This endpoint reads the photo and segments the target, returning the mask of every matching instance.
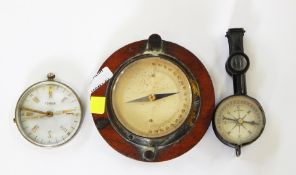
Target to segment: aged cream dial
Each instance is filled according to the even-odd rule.
[[[255,101],[249,97],[245,96],[231,96],[223,101],[219,106],[216,111],[215,116],[215,120],[214,120],[217,131],[225,141],[237,145],[242,145],[254,141],[261,133],[264,127],[265,121],[264,115],[261,109]]]
[[[53,81],[54,74],[49,74],[49,80],[34,84],[25,91],[20,98],[17,104],[15,121],[22,135],[29,141],[39,146],[58,146],[70,140],[76,133],[81,123],[82,119],[81,105],[74,91],[67,86],[59,82]]]
[[[186,119],[190,111],[192,103],[192,95],[190,83],[185,73],[179,66],[165,58],[157,57],[147,57],[134,61],[125,67],[116,78],[115,82],[112,89],[112,107],[119,122],[129,131],[139,136],[151,138],[155,138],[164,136],[174,132],[177,128],[181,126]]]

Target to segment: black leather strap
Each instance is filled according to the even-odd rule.
[[[243,28],[232,28],[227,31],[226,36],[228,38],[229,48],[229,54],[231,55],[238,52],[244,53],[243,40],[243,38],[245,31]]]
[[[243,38],[245,31],[243,28],[232,28],[227,31],[226,36],[228,38],[229,48],[229,53],[230,55],[226,63],[226,71],[227,71],[229,75],[233,77],[234,93],[236,95],[246,95],[247,93],[246,83],[245,72],[248,70],[249,66],[249,60],[248,56],[244,53],[243,40]]]

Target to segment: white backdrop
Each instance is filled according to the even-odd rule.
[[[0,78],[1,82],[0,91],[0,174],[6,175],[15,174],[33,175],[38,174],[48,175],[57,174],[132,174],[139,175],[222,174],[294,174],[296,169],[294,159],[296,155],[295,123],[296,123],[295,109],[296,43],[296,1],[292,0],[209,0],[205,1],[189,0],[100,0],[53,0],[49,1],[33,0],[0,0]],[[267,119],[265,131],[259,139],[251,145],[243,148],[241,157],[235,157],[234,150],[222,144],[215,136],[211,126],[198,145],[177,159],[160,163],[145,163],[126,158],[112,149],[98,133],[88,111],[88,95],[87,91],[90,80],[104,60],[117,49],[131,42],[144,39],[154,32],[160,34],[164,40],[171,41],[183,46],[198,56],[207,68],[213,80],[216,96],[216,103],[232,93],[232,79],[225,73],[224,65],[228,55],[228,46],[225,34],[229,27],[244,27],[246,31],[244,39],[245,51],[251,59],[251,66],[247,74],[248,94],[258,99],[264,107]],[[13,122],[15,105],[22,92],[31,84],[45,79],[48,72],[56,72],[57,79],[70,85],[81,97],[85,111],[85,118],[80,131],[72,141],[61,147],[53,149],[38,148],[23,139]]]

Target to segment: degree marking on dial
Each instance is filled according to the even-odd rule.
[[[36,135],[34,139],[34,140],[38,142],[37,140],[38,136]]]
[[[34,125],[31,130],[33,132],[31,133],[36,133],[39,128],[39,126],[38,125]]]
[[[65,101],[69,98],[65,97],[61,100],[61,103],[65,102]]]
[[[237,112],[238,114],[238,118],[240,118],[240,112],[244,110],[242,110],[240,109],[240,105],[235,106],[238,108],[233,112]]]
[[[36,97],[35,96],[32,100],[36,103],[39,103],[41,101]]]
[[[48,132],[48,138],[51,139],[52,137],[52,131],[50,129]]]
[[[48,86],[48,94],[49,98],[52,98],[53,92],[53,87],[52,86]]]
[[[67,127],[66,129],[62,124],[60,127],[60,129],[66,133],[67,133],[68,129],[67,131]]]

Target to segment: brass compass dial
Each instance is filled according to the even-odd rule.
[[[171,61],[160,57],[154,57],[153,56],[140,59],[135,61],[126,66],[121,72],[116,79],[112,89],[112,107],[119,122],[129,131],[139,136],[153,138],[161,137],[171,133],[181,126],[186,119],[191,109],[192,97],[191,87],[187,77],[183,70],[177,65]]]

